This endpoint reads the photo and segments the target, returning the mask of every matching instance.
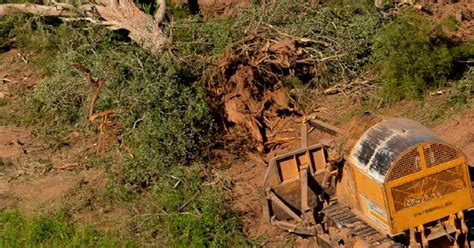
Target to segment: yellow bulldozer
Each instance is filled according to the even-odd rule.
[[[470,175],[466,156],[457,148],[446,142],[427,128],[417,122],[403,118],[384,118],[367,114],[357,118],[341,129],[310,117],[305,120],[302,126],[302,142],[300,149],[273,158],[269,164],[263,183],[265,215],[272,224],[290,232],[309,237],[314,237],[320,247],[352,247],[362,244],[366,247],[426,247],[439,244],[443,242],[451,246],[469,246],[468,236],[467,216],[472,215],[468,210],[473,206]],[[315,129],[323,130],[333,135],[333,139],[308,146],[308,133]]]

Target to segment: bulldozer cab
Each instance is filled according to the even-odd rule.
[[[415,121],[403,118],[394,118],[380,122],[365,132],[352,149],[349,160],[353,172],[358,206],[354,206],[366,215],[375,225],[393,235],[460,212],[472,206],[471,187],[466,156],[455,147],[447,143],[428,129]]]
[[[273,158],[269,164],[263,183],[266,216],[271,223],[290,232],[313,236],[328,232],[327,226],[329,222],[333,223],[341,230],[345,228],[350,230],[350,235],[359,235],[372,245],[387,244],[391,242],[387,237],[393,237],[411,231],[422,235],[420,243],[427,244],[429,240],[450,233],[468,233],[463,217],[463,211],[472,207],[471,185],[466,156],[458,149],[443,140],[421,124],[405,118],[393,118],[389,119],[372,119],[377,122],[362,132],[356,132],[359,137],[345,154],[343,163],[336,163],[330,155],[334,149],[329,142],[307,146],[308,127],[312,126],[335,135],[340,134],[341,130],[328,124],[315,120],[307,120],[302,126],[302,148]],[[417,235],[412,234],[410,239]]]

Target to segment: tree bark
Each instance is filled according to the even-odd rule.
[[[154,54],[159,53],[168,40],[158,26],[163,19],[166,11],[166,4],[165,0],[157,0],[159,7],[154,17],[150,16],[143,12],[134,4],[133,0],[99,0],[94,4],[87,4],[76,7],[67,4],[57,3],[53,6],[40,5],[34,4],[0,4],[0,17],[17,13],[28,13],[38,15],[65,17],[88,17],[83,19],[99,24],[104,25],[109,29],[113,30],[124,29],[129,31],[129,37],[134,41],[145,49]]]
[[[53,16],[69,15],[70,14],[67,10],[63,8],[59,8],[52,6],[48,6],[32,4],[4,4],[0,5],[0,17],[1,17],[18,13],[26,13],[38,15]]]

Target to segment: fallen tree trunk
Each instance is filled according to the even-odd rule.
[[[22,4],[0,4],[0,17],[17,13],[26,13],[47,16],[56,16],[70,20],[74,20],[74,16],[81,20],[85,20],[96,24],[103,25],[112,30],[124,29],[129,31],[129,37],[145,49],[155,54],[162,50],[167,41],[167,39],[158,25],[163,20],[166,10],[166,0],[156,0],[159,7],[154,17],[150,16],[143,12],[134,4],[133,0],[99,0],[92,4],[86,4],[76,7],[67,4],[59,3],[54,3],[54,5]]]
[[[0,17],[11,15],[17,13],[26,13],[38,15],[53,16],[67,15],[70,13],[65,13],[64,9],[57,8],[53,6],[47,6],[31,4],[4,4],[0,5]]]

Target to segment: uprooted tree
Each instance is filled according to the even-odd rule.
[[[49,1],[42,5],[38,4],[0,4],[0,17],[17,13],[26,13],[47,16],[56,16],[66,21],[85,21],[104,26],[111,30],[116,30],[123,29],[128,31],[128,35],[130,39],[136,42],[145,49],[155,54],[162,50],[166,41],[166,37],[158,25],[164,19],[166,8],[166,0],[156,0],[156,5],[159,7],[153,17],[141,11],[132,0],[97,0],[77,6],[64,3],[59,3],[52,1],[50,4]]]

